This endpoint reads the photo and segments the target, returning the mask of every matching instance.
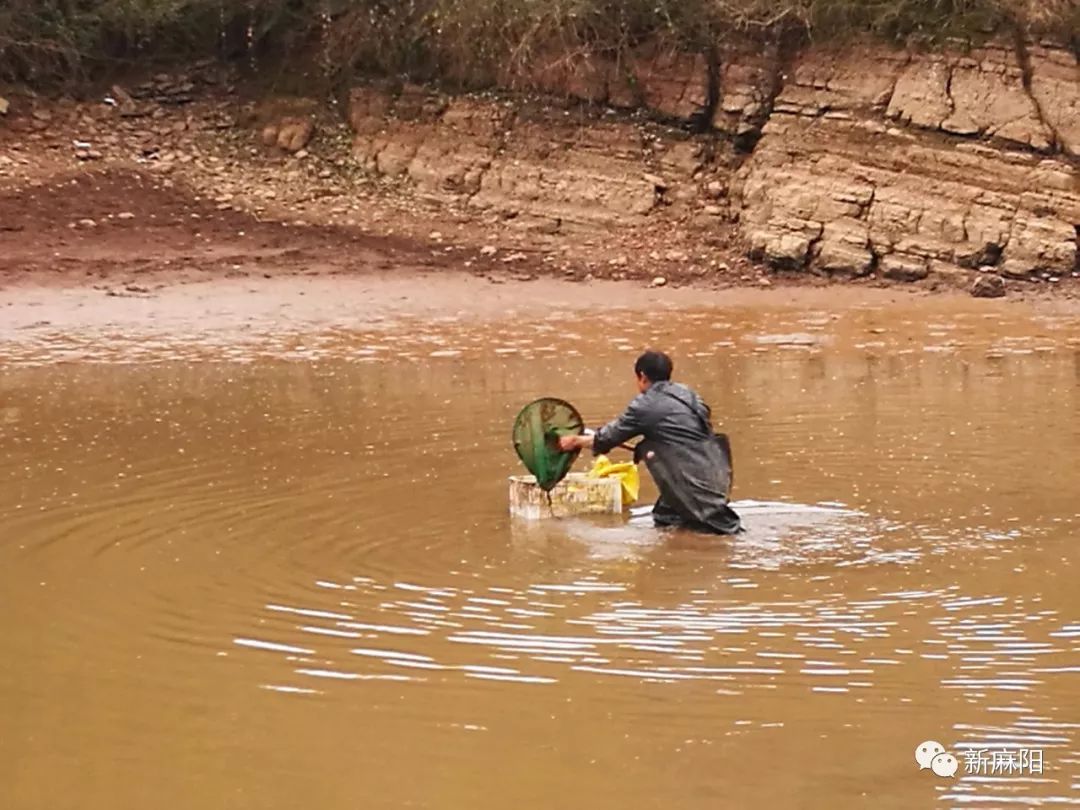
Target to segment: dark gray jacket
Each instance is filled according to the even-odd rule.
[[[733,534],[742,530],[739,517],[727,504],[731,483],[731,460],[725,437],[719,436],[712,430],[710,409],[693,390],[683,385],[670,382],[658,382],[634,399],[620,416],[599,430],[594,437],[593,448],[596,453],[605,453],[636,436],[645,438],[638,446],[634,461],[644,460],[661,494],[653,512],[656,524],[666,526],[684,526],[695,530],[723,534]]]

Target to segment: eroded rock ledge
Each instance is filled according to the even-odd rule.
[[[977,270],[1015,277],[1066,275],[1080,270],[1080,67],[1074,52],[1050,43],[1001,43],[932,53],[865,47],[836,50],[810,48],[786,57],[772,44],[704,56],[646,50],[622,68],[595,60],[568,65],[565,59],[539,65],[529,87],[547,94],[545,103],[493,97],[450,97],[422,87],[356,87],[350,97],[349,120],[356,133],[354,154],[371,172],[411,182],[425,195],[529,220],[542,229],[633,227],[651,217],[674,217],[707,231],[734,220],[750,254],[777,267],[856,276],[876,273],[899,281],[936,277],[966,283]],[[552,97],[571,101],[563,106],[550,104]]]

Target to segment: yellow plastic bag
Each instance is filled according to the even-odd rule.
[[[637,466],[631,462],[613,463],[605,456],[600,455],[595,461],[593,468],[589,471],[588,476],[594,478],[616,477],[620,480],[623,506],[633,505],[638,500],[640,489],[640,480]]]

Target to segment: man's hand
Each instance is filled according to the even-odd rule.
[[[593,437],[591,433],[587,433],[579,435],[571,435],[559,437],[558,446],[561,452],[571,452],[577,449],[586,449],[591,448],[593,441]]]

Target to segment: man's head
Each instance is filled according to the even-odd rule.
[[[637,378],[639,391],[645,392],[653,383],[670,380],[673,372],[673,363],[669,356],[661,352],[649,350],[642,354],[637,360],[634,367],[635,374]]]

